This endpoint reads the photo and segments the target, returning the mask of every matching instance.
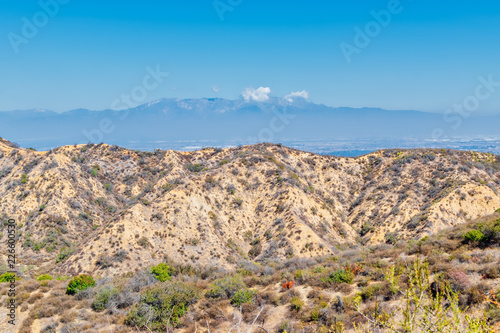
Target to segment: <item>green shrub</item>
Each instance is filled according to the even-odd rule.
[[[315,322],[319,321],[319,319],[321,315],[321,307],[316,306],[316,307],[311,310],[310,319],[310,320]]]
[[[57,279],[55,280],[61,281],[70,280],[71,278],[71,276],[59,276],[55,278]]]
[[[44,274],[40,275],[37,279],[37,281],[52,280],[53,280],[52,276],[48,274]]]
[[[211,285],[209,290],[206,294],[207,297],[212,298],[230,299],[240,290],[246,288],[246,286],[242,279],[241,275],[233,275],[235,276],[230,276],[217,280]]]
[[[466,242],[474,242],[483,243],[483,245],[487,245],[492,243],[496,243],[500,241],[500,218],[492,219],[488,221],[477,224],[477,229],[470,230],[463,236]]]
[[[161,186],[163,193],[167,192],[175,188],[175,185],[173,184],[167,183]]]
[[[313,271],[315,273],[321,273],[325,271],[325,267],[321,266],[316,266]]]
[[[63,261],[76,251],[74,247],[65,247],[61,249],[56,259],[56,263],[62,262]]]
[[[253,300],[256,294],[256,290],[252,289],[241,289],[243,290],[238,290],[233,296],[231,299],[231,303],[237,306],[240,306],[245,303],[251,303]]]
[[[78,291],[87,289],[95,286],[95,282],[93,278],[90,276],[83,274],[73,278],[68,284],[66,292],[69,295],[73,295],[77,293]]]
[[[292,298],[290,301],[292,308],[292,310],[294,310],[298,312],[305,306],[304,300],[303,302],[300,297],[294,296],[296,297],[292,297]]]
[[[137,243],[142,247],[147,248],[151,246],[151,244],[148,239],[148,238],[144,236],[140,238]]]
[[[346,268],[342,268],[330,273],[328,277],[324,279],[325,282],[332,283],[347,283],[349,284],[353,282],[354,278],[354,273],[349,270],[344,269]]]
[[[153,274],[156,279],[162,282],[164,282],[171,279],[171,275],[172,269],[170,266],[165,263],[161,263],[157,265],[150,268],[150,272]]]
[[[112,258],[109,256],[105,254],[101,254],[96,261],[96,265],[102,268],[108,268],[112,266]]]
[[[303,270],[299,269],[299,271],[298,269],[295,275],[295,280],[300,282],[304,282],[306,278],[306,274]]]
[[[385,235],[385,239],[386,243],[391,244],[396,244],[398,240],[398,233],[396,232],[392,232],[394,233],[388,233]]]
[[[483,233],[485,238],[483,241],[487,243],[495,243],[500,242],[500,218],[494,220],[492,220],[482,223],[478,226],[478,229]]]
[[[195,173],[200,172],[203,170],[203,165],[201,164],[186,164],[185,167],[190,171]]]
[[[281,333],[286,332],[284,333],[289,332],[293,330],[293,324],[289,321],[283,321],[279,326],[278,332]]]
[[[365,222],[361,228],[360,233],[359,231],[361,237],[375,230],[375,227],[369,223],[367,222]]]
[[[116,288],[112,287],[103,287],[98,291],[94,297],[94,299],[92,305],[92,309],[98,312],[103,310],[106,309],[111,299],[117,296],[119,292],[120,291]]]
[[[21,177],[21,184],[26,184],[28,180],[28,178],[26,174],[22,174]]]
[[[361,290],[360,295],[362,297],[363,301],[365,301],[369,300],[381,290],[383,286],[382,284],[373,284],[366,287]]]
[[[479,230],[470,230],[463,236],[466,242],[481,242],[485,240],[485,235]]]
[[[181,323],[180,319],[187,310],[188,306],[196,302],[199,297],[199,293],[195,287],[179,281],[180,282],[169,282],[156,285],[142,293],[140,302],[132,307],[128,313],[126,320],[127,324],[140,329],[157,330],[164,331],[172,327],[176,327]]]
[[[500,212],[500,208],[495,211],[496,212]]]
[[[11,282],[13,280],[19,280],[15,273],[13,273],[5,272],[5,273],[0,275],[0,283],[9,282]]]

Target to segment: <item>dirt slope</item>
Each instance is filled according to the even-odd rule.
[[[339,244],[393,242],[398,239],[415,238],[492,213],[500,207],[500,157],[489,154],[443,150],[386,150],[355,158],[344,158],[317,155],[276,145],[264,144],[227,149],[207,149],[188,153],[172,151],[141,152],[105,145],[66,146],[45,153],[17,148],[6,140],[0,140],[0,212],[2,221],[13,218],[18,222],[18,255],[22,264],[67,274],[86,272],[99,276],[114,275],[154,264],[167,257],[175,261],[200,265],[231,266],[245,257],[264,262],[293,257],[310,257],[335,253]],[[5,241],[6,234],[2,223],[1,242]]]

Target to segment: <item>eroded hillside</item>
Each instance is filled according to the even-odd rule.
[[[490,154],[444,150],[386,150],[355,158],[344,158],[317,155],[271,144],[263,144],[227,149],[205,149],[189,153],[170,151],[138,152],[107,145],[84,145],[63,147],[47,152],[20,149],[2,139],[0,146],[0,210],[2,221],[12,217],[17,221],[18,247],[17,253],[21,264],[70,275],[87,272],[100,277],[136,271],[162,261],[167,257],[176,262],[207,266],[232,266],[242,259],[266,262],[295,257],[312,257],[335,254],[340,243],[393,243],[400,239],[420,238],[424,235],[492,213],[500,207],[500,157]],[[2,243],[6,236],[2,229]]]

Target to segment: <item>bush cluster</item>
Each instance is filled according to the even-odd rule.
[[[355,276],[353,272],[350,270],[343,268],[336,270],[329,274],[324,280],[329,283],[347,283],[349,284],[353,282]]]
[[[48,274],[44,274],[40,275],[37,279],[37,281],[53,280],[52,276]]]
[[[119,289],[112,287],[102,287],[96,294],[93,301],[92,306],[93,310],[97,311],[98,312],[103,310],[107,308],[109,304],[112,299],[117,297],[119,293]]]
[[[90,288],[95,286],[95,281],[92,277],[88,275],[83,274],[73,278],[68,284],[66,292],[69,295],[73,295],[80,291]]]
[[[187,310],[188,306],[196,302],[199,297],[197,289],[192,285],[181,282],[167,282],[151,287],[141,294],[141,299],[139,303],[134,305],[128,313],[126,320],[127,324],[143,329],[164,331],[177,326],[181,323],[181,318]]]
[[[20,279],[15,275],[17,274],[13,273],[5,272],[5,273],[0,275],[0,283],[9,282],[13,281],[11,280],[15,280]]]
[[[257,291],[253,289],[241,289],[243,290],[238,290],[233,296],[231,299],[231,303],[237,306],[241,306],[243,304],[247,303],[251,303],[255,297],[257,293]]]
[[[220,279],[216,280],[210,287],[206,294],[207,297],[212,298],[230,299],[240,290],[246,288],[246,286],[241,276],[239,275],[233,275],[235,276],[230,276]]]
[[[487,245],[500,242],[500,218],[497,218],[478,224],[476,229],[471,230],[465,233],[463,237],[465,241],[469,243],[471,242],[475,242]]]
[[[152,273],[155,278],[161,282],[163,282],[167,281],[171,279],[172,267],[171,267],[165,263],[161,263],[157,265],[150,268],[150,272]]]

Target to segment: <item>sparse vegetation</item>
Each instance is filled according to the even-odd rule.
[[[196,173],[197,173],[202,171],[203,169],[204,168],[202,164],[186,164],[185,168],[191,172]]]
[[[28,181],[28,176],[26,174],[22,174],[21,177],[21,181],[20,179],[21,184],[26,184]]]
[[[366,331],[371,327],[378,326],[394,332],[488,332],[488,323],[483,319],[474,318],[467,315],[463,321],[463,311],[459,305],[459,296],[446,281],[437,276],[437,280],[432,283],[430,278],[431,274],[428,264],[417,260],[403,272],[408,281],[403,289],[399,281],[400,275],[396,273],[393,267],[386,276],[392,290],[402,294],[401,305],[393,309],[397,310],[389,312],[379,305],[370,311],[362,311],[360,305],[361,294],[354,301],[357,311],[365,318],[368,323],[356,325],[357,331]],[[429,323],[434,323],[430,327]]]
[[[453,321],[462,318],[462,331],[486,332],[500,321],[497,297],[500,278],[500,211],[493,212],[499,204],[500,166],[497,156],[448,150],[388,150],[351,159],[315,155],[269,144],[219,150],[207,149],[194,152],[139,152],[101,145],[85,145],[38,153],[6,149],[0,152],[0,183],[5,195],[0,204],[0,238],[7,241],[9,219],[15,218],[18,246],[24,247],[18,264],[17,301],[24,321],[19,331],[54,330],[65,332],[101,331],[130,332],[134,331],[204,332],[247,332],[253,322],[270,332],[352,332],[356,329],[369,332],[390,332],[385,323],[402,332],[404,326],[412,322],[407,331],[425,331],[424,325],[429,321],[447,323],[450,330],[461,332]],[[0,266],[0,280],[9,280],[6,266]],[[416,291],[424,292],[420,304],[413,298]],[[93,272],[94,278],[78,276],[82,272]],[[493,215],[477,217],[484,210]],[[21,184],[22,174],[26,174],[27,183]]]

